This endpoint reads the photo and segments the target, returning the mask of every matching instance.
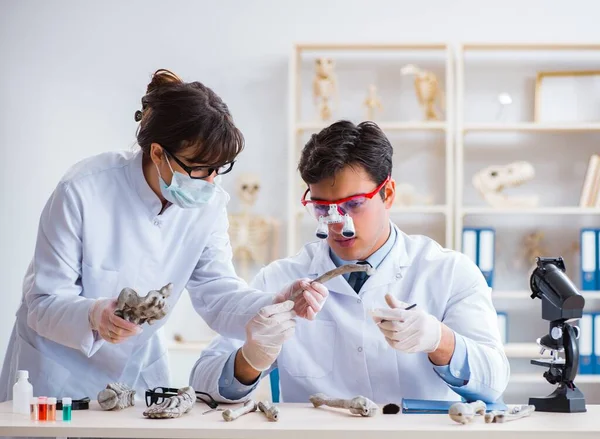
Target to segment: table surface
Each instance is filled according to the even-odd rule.
[[[145,404],[137,402],[135,406],[119,411],[102,411],[96,402],[92,402],[89,410],[72,411],[72,422],[57,421],[53,422],[31,421],[27,416],[12,413],[12,402],[0,403],[0,436],[75,437],[159,438],[163,437],[182,438],[278,439],[282,437],[289,439],[363,439],[367,435],[381,439],[429,438],[462,439],[466,437],[494,439],[517,433],[515,437],[540,438],[565,438],[575,434],[577,439],[600,438],[600,405],[588,405],[586,413],[549,413],[535,412],[526,418],[499,424],[494,423],[486,424],[482,416],[477,416],[472,423],[465,425],[456,424],[448,415],[412,414],[383,415],[380,411],[376,416],[368,418],[352,415],[347,410],[324,407],[315,408],[310,404],[279,404],[280,417],[278,422],[270,422],[259,412],[247,414],[232,422],[224,422],[220,410],[202,414],[209,408],[199,403],[187,414],[175,419],[148,419],[143,416]],[[62,412],[57,410],[57,417],[62,417]]]

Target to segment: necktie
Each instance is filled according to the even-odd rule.
[[[348,281],[350,285],[354,289],[356,293],[358,293],[367,279],[368,277],[367,273],[363,271],[358,272],[354,272],[350,273],[349,279]],[[357,264],[362,265],[371,265],[366,261],[358,261]]]

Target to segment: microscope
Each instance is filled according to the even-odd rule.
[[[579,328],[570,323],[581,318],[585,302],[583,297],[565,273],[565,266],[562,258],[545,258],[539,257],[535,259],[537,266],[530,277],[531,299],[540,298],[542,302],[542,318],[550,322],[548,334],[536,340],[541,349],[540,355],[548,349],[551,353],[551,358],[543,358],[531,360],[531,364],[549,368],[543,375],[549,383],[558,386],[551,394],[545,397],[534,397],[529,399],[529,404],[534,405],[536,411],[545,412],[560,412],[573,413],[586,411],[584,394],[575,386],[574,381],[579,367],[579,348],[578,344]],[[564,352],[564,358],[559,357],[560,352]]]

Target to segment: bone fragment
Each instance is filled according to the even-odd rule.
[[[346,399],[332,398],[322,393],[318,393],[310,396],[310,400],[314,407],[318,407],[325,405],[331,407],[348,409],[353,414],[357,414],[366,417],[376,416],[379,407],[372,401],[365,397],[359,395],[351,399]]]
[[[269,401],[265,400],[258,403],[258,409],[263,413],[264,413],[268,420],[274,422],[278,421],[279,412],[279,408],[275,405]]]
[[[535,405],[522,405],[513,407],[506,411],[494,411],[487,413],[484,418],[486,423],[502,423],[510,421],[515,420],[528,416],[535,411]]]
[[[167,398],[160,404],[153,405],[143,412],[143,415],[150,418],[162,419],[169,418],[177,418],[187,413],[192,409],[196,399],[196,394],[194,390],[191,386],[187,386],[178,390],[178,394],[175,396]]]
[[[235,409],[228,409],[222,412],[222,415],[225,421],[229,422],[233,421],[246,414],[253,412],[257,410],[257,406],[256,402],[252,400],[248,400],[242,407]]]
[[[152,324],[154,321],[162,319],[168,312],[169,308],[166,300],[171,294],[173,286],[170,282],[159,290],[153,290],[143,297],[139,296],[137,292],[130,288],[124,288],[120,293],[117,300],[117,305],[114,314],[119,317],[133,323],[140,325],[144,323]]]
[[[469,403],[458,402],[452,405],[449,410],[449,415],[451,419],[458,423],[465,424],[472,422],[476,414],[480,415],[484,415],[486,411],[487,406],[483,401],[477,400],[477,401]]]
[[[124,384],[116,382],[117,383],[109,383],[106,388],[100,391],[97,398],[98,403],[103,410],[120,410],[135,405],[135,397],[136,391]]]
[[[347,264],[331,270],[318,277],[311,281],[312,282],[324,283],[328,281],[337,276],[342,275],[347,273],[364,271],[370,276],[374,274],[376,269],[367,264]],[[303,290],[302,288],[299,288],[293,292],[289,300],[295,300],[296,298]]]

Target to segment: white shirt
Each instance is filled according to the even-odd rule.
[[[315,321],[298,319],[294,337],[285,343],[275,365],[279,370],[282,402],[306,402],[311,394],[323,392],[335,397],[350,398],[361,394],[379,403],[398,402],[403,398],[438,400],[479,399],[490,402],[498,400],[506,387],[510,373],[509,364],[502,347],[490,289],[477,266],[464,254],[442,248],[439,244],[424,236],[409,236],[396,229],[398,233],[395,245],[379,266],[376,273],[368,278],[358,295],[341,275],[325,284],[331,293]],[[368,313],[370,308],[387,307],[384,297],[388,292],[404,302],[414,303],[443,322],[462,338],[467,351],[468,367],[448,368],[454,379],[446,379],[435,370],[426,353],[410,354],[399,352],[390,347]],[[326,241],[307,244],[295,257],[272,263],[261,271],[251,284],[258,288],[273,289],[299,277],[316,277],[334,267]],[[230,355],[242,345],[241,341],[218,336],[203,353],[192,371],[190,382],[195,389],[209,392],[218,401],[232,401],[219,392],[219,380]],[[463,381],[461,386],[450,385],[451,381]],[[460,376],[465,369],[469,376]]]
[[[170,282],[175,286],[168,302],[172,310],[185,287],[189,292],[195,309],[215,331],[229,336],[244,337],[244,325],[261,307],[271,303],[273,295],[257,293],[236,276],[231,260],[231,251],[227,230],[226,205],[230,197],[220,188],[209,204],[199,209],[182,209],[172,205],[159,215],[163,204],[145,181],[142,169],[142,152],[104,153],[85,160],[73,167],[59,183],[42,211],[34,256],[24,280],[23,296],[9,345],[0,382],[0,401],[10,399],[17,369],[27,369],[36,395],[83,397],[94,398],[109,382],[120,381],[135,388],[138,396],[143,397],[145,389],[169,384],[167,348],[161,329],[170,315],[152,325],[144,324],[142,333],[116,346],[96,337],[89,327],[88,312],[95,299],[102,297],[116,297],[124,287],[134,288],[141,296]]]

